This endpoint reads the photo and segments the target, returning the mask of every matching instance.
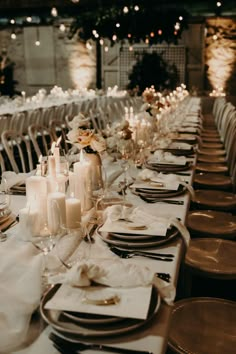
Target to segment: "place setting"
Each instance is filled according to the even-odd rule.
[[[97,258],[92,257],[76,264],[69,271],[51,277],[52,286],[44,296],[41,301],[40,308],[40,312],[46,323],[50,324],[57,336],[61,336],[71,340],[96,339],[119,335],[135,330],[145,325],[158,313],[161,302],[161,296],[154,281],[156,277],[153,271],[148,268],[141,265],[127,263],[117,257],[110,257],[104,258],[98,254]],[[141,301],[143,306],[138,308]]]
[[[185,156],[175,156],[174,154],[160,150],[157,150],[148,158],[145,164],[145,167],[152,170],[160,172],[175,172],[187,170],[191,167],[192,162],[187,160]]]
[[[112,251],[117,254],[118,253],[121,257],[121,252],[119,252],[118,248],[122,249],[137,249],[142,250],[143,248],[156,247],[170,241],[178,235],[178,229],[169,225],[169,221],[168,218],[152,216],[147,214],[142,208],[136,207],[125,207],[121,205],[119,206],[112,206],[108,208],[105,213],[105,222],[97,228],[96,232],[100,239],[110,246]],[[173,260],[163,255],[159,255],[154,253],[150,253],[146,252],[142,252],[142,256],[159,260],[167,261],[168,262]],[[116,251],[115,246],[118,250]]]

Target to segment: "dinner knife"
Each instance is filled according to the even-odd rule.
[[[96,344],[90,343],[84,344],[86,343],[74,341],[57,336],[55,333],[50,333],[49,338],[55,345],[56,348],[62,353],[78,354],[83,351],[88,350],[100,351],[104,351],[122,354],[153,354],[152,352],[146,351],[129,349],[111,346]]]

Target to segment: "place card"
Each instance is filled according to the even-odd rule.
[[[80,287],[73,287],[64,283],[49,301],[45,305],[45,309],[79,312],[94,314],[113,316],[145,320],[147,318],[152,292],[152,285],[144,287],[124,288],[115,288],[102,286]],[[92,303],[94,302],[102,303],[106,299],[110,299],[115,296],[117,300],[114,304],[102,305],[96,305]]]

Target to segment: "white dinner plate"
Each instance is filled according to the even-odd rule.
[[[141,327],[151,320],[157,313],[160,307],[161,299],[159,294],[155,286],[153,287],[149,309],[147,317],[145,320],[125,318],[123,320],[111,323],[105,323],[99,326],[95,323],[94,326],[86,324],[78,323],[64,316],[63,311],[45,309],[45,304],[51,299],[61,285],[55,285],[45,294],[41,301],[40,306],[40,311],[43,318],[53,329],[64,335],[80,337],[84,338],[97,337],[103,337],[115,335],[125,334],[130,331],[132,331]]]
[[[142,236],[133,234],[126,234],[126,238],[122,232],[121,237],[117,238],[117,232],[115,236],[111,233],[105,232],[100,232],[99,230],[100,228],[97,229],[97,233],[100,238],[106,243],[110,245],[117,246],[129,249],[129,248],[133,249],[134,248],[140,248],[157,247],[162,244],[168,242],[178,235],[178,231],[176,228],[172,226],[171,228],[167,229],[167,235],[163,236],[154,235],[149,238],[142,238]]]

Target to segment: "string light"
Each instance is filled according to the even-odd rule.
[[[129,51],[133,51],[133,46],[129,46]]]
[[[179,16],[179,20],[182,21],[183,20],[183,16]]]
[[[104,44],[104,40],[102,39],[101,38],[99,42],[101,46],[102,45]]]
[[[26,17],[26,21],[29,23],[33,22],[32,21],[32,17],[31,16],[27,16],[29,17]]]
[[[36,37],[35,46],[40,46],[41,42],[40,44],[40,38],[39,29],[37,26],[36,31]]]
[[[61,23],[59,27],[59,29],[61,32],[65,32],[66,28],[65,24],[63,23]]]
[[[116,27],[119,28],[120,27],[120,23],[116,23]]]
[[[160,28],[158,31],[158,35],[162,35],[162,30]]]
[[[57,17],[58,16],[58,12],[56,8],[57,7],[53,7],[51,10],[51,14],[53,17]]]
[[[117,36],[115,34],[112,36],[112,40],[115,41],[117,40]]]
[[[123,11],[126,15],[129,11],[129,9],[126,5],[123,9]]]
[[[139,11],[139,6],[137,5],[135,5],[134,8],[135,11]]]
[[[214,34],[212,38],[213,38],[213,39],[215,42],[218,38],[217,34]]]
[[[217,7],[221,7],[222,5],[222,4],[219,0],[216,4]]]
[[[108,46],[105,46],[104,49],[105,52],[108,52],[109,49]]]
[[[155,35],[154,31],[153,33],[152,31],[150,34],[150,38],[151,36],[153,38]]]
[[[10,22],[11,24],[15,24],[15,19],[11,19]]]
[[[175,27],[174,25],[175,30],[179,30],[180,28],[180,23],[178,22],[176,22]]]
[[[13,32],[11,34],[11,39],[15,40],[16,38],[16,34],[17,33]]]

